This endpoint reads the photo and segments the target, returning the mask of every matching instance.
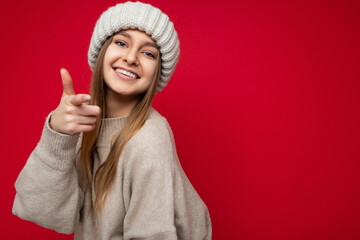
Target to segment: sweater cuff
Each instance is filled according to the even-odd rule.
[[[78,133],[71,135],[64,134],[54,131],[50,126],[49,122],[53,111],[51,111],[46,118],[45,125],[44,125],[40,141],[37,145],[38,150],[41,157],[47,163],[56,168],[63,170],[69,169],[71,167],[75,164],[76,154],[76,149],[77,143],[80,133]]]

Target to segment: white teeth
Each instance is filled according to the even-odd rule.
[[[114,70],[117,72],[119,72],[131,77],[136,79],[138,77],[136,75],[127,71],[126,71],[118,68]]]

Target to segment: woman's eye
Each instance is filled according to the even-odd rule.
[[[126,47],[126,44],[124,42],[120,41],[115,41],[116,44],[122,47]],[[155,59],[155,55],[153,55],[153,54],[149,52],[145,52],[145,56],[146,55],[150,57]]]
[[[120,41],[116,41],[115,43],[120,46],[126,46],[126,44]]]
[[[146,55],[150,57],[155,58],[155,57],[152,53],[148,52],[145,52]]]

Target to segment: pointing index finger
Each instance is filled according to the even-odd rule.
[[[89,102],[91,98],[91,96],[87,94],[79,94],[77,95],[71,96],[70,98],[70,102],[72,105],[79,106],[83,104],[84,102],[85,104]]]

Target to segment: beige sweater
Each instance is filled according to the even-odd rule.
[[[74,231],[74,239],[99,240],[127,240],[131,239],[144,240],[166,240],[179,239],[210,240],[212,236],[212,227],[208,209],[189,181],[182,168],[177,156],[173,133],[166,119],[151,107],[149,115],[144,126],[130,140],[124,148],[119,160],[116,178],[112,189],[99,218],[99,226],[96,231],[88,211],[90,206],[90,191],[84,193],[81,181],[81,169],[76,160],[76,152],[80,145],[82,134],[66,135],[53,131],[49,126],[49,120],[52,112],[47,116],[41,138],[36,147],[31,154],[15,183],[16,193],[12,211],[14,215],[60,233],[70,234]],[[123,127],[126,117],[102,119],[104,127],[98,139],[95,157],[94,172],[106,158],[110,150],[110,138]]]

